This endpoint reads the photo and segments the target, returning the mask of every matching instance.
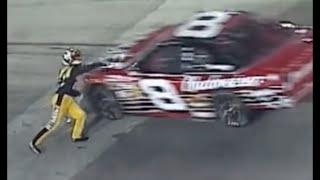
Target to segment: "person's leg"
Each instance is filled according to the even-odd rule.
[[[80,103],[80,102],[82,99],[83,95],[80,96],[75,98],[75,100],[79,105]],[[70,117],[66,117],[66,122],[67,124],[71,124],[72,122],[72,119]],[[72,124],[71,127],[75,126]]]
[[[44,141],[44,139],[48,137],[48,135],[55,131],[61,122],[66,113],[68,109],[68,105],[69,103],[67,98],[66,100],[64,95],[56,95],[52,97],[53,109],[51,117],[51,118],[44,128],[41,129],[29,144],[30,147],[35,153],[40,154],[41,152],[39,148],[38,150],[38,146]]]
[[[68,117],[72,119],[74,122],[72,127],[71,136],[71,137],[73,141],[77,141],[80,140],[80,141],[89,139],[86,137],[82,137],[82,135],[85,123],[86,115],[86,114],[82,108],[80,107],[76,101],[72,99],[68,111]]]

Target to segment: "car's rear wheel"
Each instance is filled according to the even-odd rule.
[[[236,127],[243,127],[247,125],[250,121],[250,115],[249,111],[242,101],[236,96],[234,94],[230,93],[222,92],[223,93],[218,93],[213,96],[213,102],[215,111],[217,118],[227,125],[227,126]]]
[[[120,104],[117,100],[114,93],[105,86],[101,85],[93,85],[95,86],[88,87],[86,91],[85,90],[84,101],[86,102],[86,106],[88,110],[92,111],[95,113],[111,120],[117,120],[122,118],[123,116],[123,110]]]

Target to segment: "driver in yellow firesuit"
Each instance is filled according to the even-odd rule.
[[[82,132],[83,132],[86,116],[86,114],[82,108],[78,104],[74,98],[82,95],[79,91],[74,89],[74,86],[77,80],[77,76],[78,76],[100,66],[106,65],[100,62],[87,65],[82,65],[82,59],[80,51],[81,50],[69,48],[64,52],[62,61],[63,67],[59,70],[58,79],[58,87],[55,94],[52,98],[52,113],[51,118],[47,124],[39,131],[29,144],[30,149],[36,154],[40,154],[41,150],[38,147],[49,134],[56,130],[59,125],[64,118],[68,118],[72,120],[71,134],[72,142],[85,141],[90,138],[83,136]]]

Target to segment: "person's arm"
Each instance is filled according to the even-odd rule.
[[[106,64],[101,62],[97,62],[95,63],[89,64],[80,66],[77,71],[79,71],[75,74],[79,75],[90,71],[98,67],[102,66],[106,66]]]

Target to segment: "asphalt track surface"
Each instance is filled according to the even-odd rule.
[[[186,18],[194,11],[216,9],[242,9],[255,11],[261,14],[293,20],[306,25],[312,25],[312,0],[272,0],[265,2],[258,0],[229,1],[219,2],[207,0],[198,1],[172,0],[138,0],[98,1],[70,0],[66,2],[62,0],[50,1],[33,0],[26,2],[22,0],[8,0],[8,156],[8,180],[71,180],[103,179],[122,180],[161,179],[174,180],[205,179],[232,180],[236,179],[245,180],[307,180],[312,179],[312,98],[292,109],[273,111],[265,113],[248,127],[238,129],[225,127],[219,123],[201,123],[179,120],[159,119],[144,117],[128,117],[124,120],[112,122],[102,119],[95,119],[93,115],[89,114],[87,127],[90,140],[85,143],[75,144],[71,143],[66,125],[48,139],[43,148],[46,152],[38,157],[32,154],[26,146],[32,137],[48,119],[50,112],[48,102],[59,64],[61,48],[72,44],[80,46],[89,60],[104,53],[106,46],[91,46],[100,44],[111,45],[132,39],[137,33],[144,32],[171,22],[176,22]],[[120,133],[117,139],[111,136]]]

